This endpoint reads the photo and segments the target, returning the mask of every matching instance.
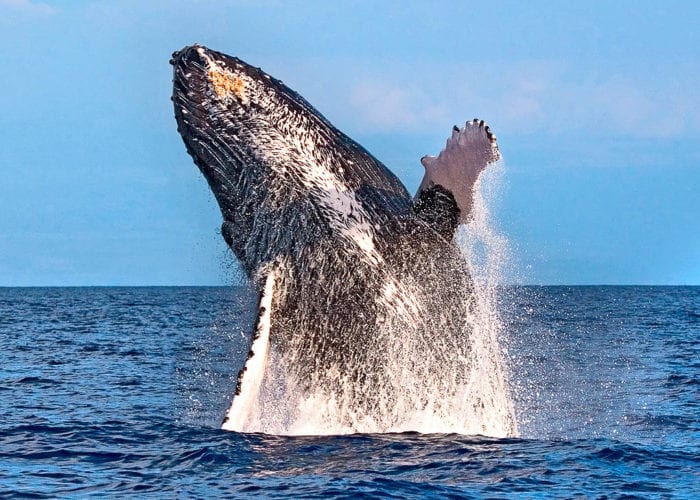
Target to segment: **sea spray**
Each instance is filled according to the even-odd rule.
[[[501,340],[503,325],[498,307],[498,292],[504,270],[509,260],[509,247],[507,238],[498,232],[491,218],[490,208],[497,200],[505,169],[502,159],[481,175],[474,189],[474,208],[472,221],[458,230],[457,239],[464,254],[474,282],[473,294],[475,299],[470,320],[471,332],[470,337],[473,347],[469,363],[471,374],[469,390],[465,398],[468,402],[483,401],[483,405],[471,405],[478,411],[471,417],[482,426],[483,434],[497,437],[518,435],[514,405],[510,393],[507,368]]]
[[[483,175],[475,190],[473,219],[466,225],[461,227],[456,237],[472,277],[472,288],[464,297],[469,313],[463,326],[465,335],[457,339],[440,336],[440,320],[433,312],[438,304],[427,304],[432,298],[420,296],[418,287],[403,298],[403,313],[387,319],[378,329],[371,345],[355,346],[356,352],[348,352],[348,356],[365,355],[367,375],[359,382],[349,374],[332,368],[324,371],[314,380],[301,383],[286,368],[295,355],[272,348],[261,394],[250,411],[250,416],[242,427],[243,431],[287,435],[312,435],[416,431],[424,433],[454,433],[500,437],[518,435],[513,403],[510,396],[504,354],[498,341],[503,328],[497,306],[501,272],[508,255],[508,241],[496,231],[490,218],[489,207],[496,197],[504,167],[499,162]],[[356,405],[357,393],[372,394],[372,404],[363,406]]]

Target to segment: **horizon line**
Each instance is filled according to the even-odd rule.
[[[250,284],[244,283],[233,283],[231,284],[126,284],[104,285],[73,285],[69,284],[55,285],[0,285],[0,289],[28,288],[244,288],[250,286]],[[560,283],[545,284],[537,283],[506,283],[495,285],[498,287],[604,287],[700,287],[700,284],[676,284],[672,283],[662,284],[642,284],[636,283],[622,284],[618,283],[614,284],[606,283],[576,283],[572,284]]]

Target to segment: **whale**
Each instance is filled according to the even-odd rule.
[[[195,44],[173,53],[173,107],[178,129],[187,151],[209,185],[222,214],[221,234],[259,298],[249,353],[239,373],[231,405],[223,419],[222,429],[238,431],[265,430],[264,415],[286,413],[280,418],[292,421],[311,405],[315,413],[330,412],[349,430],[397,428],[408,410],[447,414],[455,409],[440,404],[433,395],[449,393],[471,383],[469,367],[472,350],[470,316],[474,314],[473,281],[454,234],[459,226],[471,221],[475,183],[484,169],[502,158],[495,136],[484,120],[474,119],[453,128],[441,153],[419,159],[425,175],[413,197],[395,174],[356,142],[335,127],[303,97],[276,78],[238,58]],[[272,392],[277,394],[276,404],[269,403]]]

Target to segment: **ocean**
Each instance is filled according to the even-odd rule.
[[[700,498],[700,287],[505,287],[500,289],[501,341],[520,436],[503,438],[449,434],[408,433],[294,437],[226,432],[218,429],[233,393],[237,372],[246,357],[255,305],[253,295],[246,287],[134,288],[0,288],[0,498],[111,497],[213,497],[224,496],[364,498]]]

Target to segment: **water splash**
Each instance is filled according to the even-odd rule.
[[[473,417],[489,430],[483,434],[496,437],[518,436],[514,405],[510,393],[506,363],[507,356],[502,347],[501,336],[503,332],[503,326],[498,307],[498,290],[501,283],[503,272],[509,261],[509,247],[507,238],[497,231],[491,218],[490,206],[496,201],[503,179],[505,168],[502,160],[483,173],[477,183],[474,192],[474,218],[467,226],[460,228],[457,238],[474,280],[475,305],[470,323],[473,348],[470,362],[472,381],[465,399],[472,401],[486,401],[485,405]]]
[[[378,331],[374,346],[359,346],[381,357],[382,375],[359,382],[341,371],[325,371],[321,382],[311,384],[312,389],[301,387],[285,369],[289,362],[289,353],[279,353],[273,346],[261,393],[242,428],[246,432],[292,435],[346,434],[355,432],[372,433],[414,431],[425,433],[453,433],[502,437],[518,435],[513,402],[510,396],[504,355],[499,342],[502,326],[497,306],[497,293],[502,269],[508,255],[508,241],[493,228],[489,208],[497,194],[504,168],[500,162],[490,168],[475,186],[473,220],[458,230],[457,239],[473,281],[472,291],[463,298],[469,311],[463,328],[468,334],[458,340],[434,334],[440,331],[438,323],[427,330],[412,322],[409,315],[393,318]],[[357,408],[354,392],[373,395],[371,406]]]

